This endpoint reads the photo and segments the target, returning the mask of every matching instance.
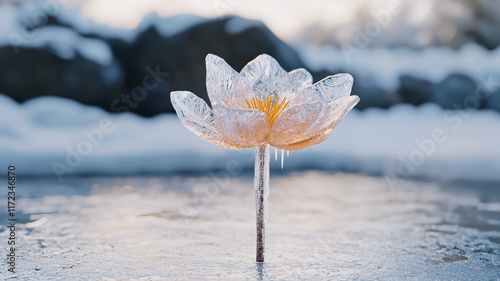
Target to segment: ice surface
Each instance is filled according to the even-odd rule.
[[[218,189],[205,194],[202,187],[214,182],[207,172],[204,176],[108,178],[90,177],[69,179],[62,184],[45,179],[23,179],[18,188],[18,227],[19,280],[111,280],[130,280],[274,280],[497,280],[500,269],[500,200],[497,185],[449,185],[407,181],[403,187],[388,189],[385,179],[350,174],[306,172],[291,174],[285,177],[273,175],[270,181],[273,219],[266,227],[266,262],[258,267],[255,263],[255,226],[254,193],[251,173],[235,175]],[[196,208],[198,216],[183,216],[185,208]],[[0,279],[8,273],[4,261],[0,266]],[[6,193],[1,192],[0,208],[4,210]],[[8,232],[0,233],[0,241],[6,241]],[[0,212],[4,222],[6,212]]]
[[[0,166],[14,162],[22,168],[24,174],[56,176],[51,165],[56,162],[66,165],[68,156],[85,142],[89,142],[88,134],[99,130],[101,121],[111,122],[112,132],[102,132],[102,139],[91,146],[92,150],[88,155],[81,155],[81,161],[63,176],[90,173],[111,174],[125,174],[143,172],[157,173],[187,171],[226,170],[229,163],[237,163],[238,168],[253,170],[253,148],[237,151],[224,149],[208,143],[196,137],[184,127],[174,114],[163,114],[149,119],[130,114],[110,114],[96,107],[86,106],[70,100],[52,97],[43,97],[30,100],[23,104],[18,104],[6,96],[0,96]],[[500,114],[492,111],[445,111],[434,105],[417,106],[399,105],[388,110],[376,109],[353,111],[339,124],[330,138],[321,144],[296,152],[287,162],[287,170],[310,168],[337,170],[359,171],[375,174],[387,174],[391,179],[399,177],[407,178],[418,177],[443,180],[459,180],[500,181],[500,148],[500,133],[497,129],[500,123]],[[437,133],[444,142],[429,141]],[[417,161],[424,154],[424,162],[413,165],[410,161]],[[279,168],[280,162],[271,161],[272,167]]]

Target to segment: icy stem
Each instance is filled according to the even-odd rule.
[[[284,165],[284,151],[285,150],[281,149],[281,169],[283,169]]]
[[[254,184],[256,195],[256,219],[257,237],[256,260],[258,262],[264,262],[265,240],[265,227],[269,217],[269,166],[270,150],[269,145],[265,144],[260,146],[256,147],[255,154],[255,173]]]

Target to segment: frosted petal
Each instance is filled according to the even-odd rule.
[[[313,79],[310,73],[306,69],[300,68],[292,71],[288,73],[292,85],[294,89],[295,93],[294,95],[290,97],[290,106],[299,105],[305,103],[309,103],[321,101],[322,100],[321,96],[319,99],[315,94],[310,87],[312,85]]]
[[[289,99],[296,94],[294,90],[287,72],[283,69],[275,59],[266,54],[262,54],[252,61],[247,64],[241,71],[241,75],[252,89],[254,94],[261,99],[269,95],[279,96],[280,99],[284,97]]]
[[[262,111],[250,109],[235,109],[227,107],[219,103],[214,104],[215,126],[222,137],[226,142],[231,144],[240,148],[245,148],[254,147],[263,143],[266,139],[270,131],[270,125],[266,114]]]
[[[275,79],[289,79],[288,74],[279,64],[274,58],[266,54],[261,54],[253,60],[248,63],[241,71],[240,74],[248,81],[249,85],[253,85],[261,76],[266,76]]]
[[[207,91],[212,104],[216,101],[219,101],[228,107],[237,108],[247,108],[245,98],[250,100],[254,96],[250,87],[246,84],[244,79],[231,67],[221,58],[210,53],[206,58],[206,72],[207,70],[206,83]]]
[[[338,119],[342,119],[359,101],[360,100],[358,96],[354,95],[345,98],[336,103],[333,103],[329,105],[329,113],[326,122],[328,124]],[[347,112],[345,112],[346,107],[347,108],[348,108]]]
[[[328,138],[332,133],[334,129],[340,122],[345,116],[359,101],[359,96],[349,96],[348,101],[343,108],[335,110],[337,113],[329,115],[332,116],[337,116],[328,122],[329,123],[320,130],[317,134],[310,138],[305,140],[293,143],[289,145],[282,147],[278,147],[289,151],[293,151],[303,149],[313,145],[319,144]]]
[[[301,91],[307,87],[311,86],[313,81],[312,75],[305,69],[304,68],[300,68],[289,72],[288,74],[292,85],[297,91]]]
[[[318,102],[325,103],[325,100],[314,91],[313,91],[311,87],[309,87],[297,92],[293,97],[292,95],[290,102],[290,106],[294,106],[303,104],[308,103],[313,103]]]
[[[327,115],[326,107],[324,102],[317,102],[315,103],[309,103],[291,107],[285,110],[276,120],[273,125],[270,140],[270,144],[279,148],[285,145],[303,140],[313,136],[324,126]]]
[[[349,74],[344,73],[330,76],[329,76],[311,86],[313,93],[321,97],[325,100],[330,103],[345,98],[350,95],[353,83],[353,77]]]
[[[199,136],[201,138],[207,141],[220,146],[233,149],[237,149],[237,148],[226,143],[217,132],[214,125],[214,116],[211,109],[205,102],[205,101],[188,91],[176,91],[171,93],[171,101],[176,112],[182,124],[192,132]]]

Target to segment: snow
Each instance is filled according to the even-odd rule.
[[[246,29],[254,27],[265,28],[266,28],[264,24],[261,21],[257,20],[251,20],[238,17],[234,17],[229,19],[226,23],[225,28],[228,33],[234,35],[246,30]]]
[[[36,34],[22,46],[30,48],[35,48],[48,47],[56,54],[62,58],[70,60],[75,58],[77,52],[82,56],[91,61],[93,61],[102,65],[108,65],[113,61],[113,56],[110,46],[103,41],[96,39],[84,38],[69,28],[53,26],[47,26],[36,30]]]
[[[152,26],[164,37],[170,37],[175,35],[194,25],[210,20],[210,19],[200,16],[192,14],[179,14],[166,18],[160,16],[154,11],[146,15],[135,29],[128,29],[111,27],[97,23],[81,14],[79,9],[66,7],[58,14],[58,18],[64,23],[67,23],[80,33],[87,34],[94,34],[103,38],[116,39],[128,42],[133,42],[137,37],[140,34],[147,29]]]
[[[90,60],[103,65],[109,65],[113,59],[113,55],[110,46],[102,40],[85,37],[79,34],[94,34],[103,38],[116,39],[132,43],[143,31],[152,26],[164,37],[171,37],[194,25],[210,20],[200,16],[187,14],[163,18],[152,12],[144,18],[136,29],[132,30],[111,27],[99,24],[81,14],[79,9],[58,5],[50,8],[47,3],[32,1],[27,1],[18,5],[8,4],[0,4],[0,46],[7,46],[33,48],[47,47],[62,59],[73,59],[77,53]],[[46,24],[46,17],[51,15],[71,27],[52,26]],[[32,31],[26,31],[26,26],[40,26]]]
[[[67,7],[65,6],[63,10],[57,15],[59,20],[63,23],[65,23],[72,27],[76,31],[82,34],[94,34],[100,37],[105,38],[112,39],[116,39],[128,42],[132,42],[136,37],[136,33],[132,30],[122,28],[114,27],[109,26],[97,23],[93,20],[83,15],[79,9]]]
[[[500,60],[500,48],[490,51],[476,44],[469,44],[457,50],[446,47],[431,47],[421,50],[402,48],[389,49],[381,47],[373,48],[357,48],[352,52],[346,52],[341,48],[329,45],[318,45],[303,41],[297,41],[291,45],[296,49],[308,68],[316,70],[337,70],[341,69],[346,72],[375,75],[379,85],[388,90],[396,90],[399,83],[399,77],[406,74],[416,78],[426,79],[432,82],[439,82],[448,75],[454,73],[461,73],[473,78],[486,75],[500,75],[498,64]]]
[[[101,40],[83,37],[73,30],[69,28],[57,26],[42,26],[28,32],[24,26],[26,24],[31,25],[44,20],[49,15],[48,11],[37,9],[35,2],[28,1],[17,7],[11,4],[0,4],[0,19],[2,19],[2,24],[0,27],[0,46],[11,46],[15,49],[19,47],[32,48],[48,48],[55,54],[64,59],[73,59],[78,54],[89,60],[102,65],[109,65],[113,59],[111,48],[105,42]]]
[[[67,8],[58,17],[64,22],[75,28],[79,32],[85,34],[95,34],[103,38],[116,39],[128,42],[132,42],[145,30],[152,26],[164,37],[171,37],[197,24],[204,22],[211,20],[210,19],[200,16],[192,14],[182,14],[176,15],[166,18],[160,16],[154,11],[146,15],[134,30],[110,27],[105,25],[99,24],[92,20],[81,15],[80,11],[76,9],[71,9]]]
[[[23,104],[18,104],[6,96],[0,95],[0,165],[17,164],[22,170],[23,174],[57,176],[62,180],[71,175],[95,173],[100,174],[163,173],[168,172],[224,170],[234,164],[240,169],[254,170],[254,149],[231,150],[218,147],[203,141],[183,127],[175,114],[164,114],[151,118],[145,118],[130,114],[112,114],[95,107],[86,106],[70,100],[53,97],[43,97],[29,100]],[[487,110],[477,111],[445,111],[434,105],[427,104],[422,106],[398,105],[388,110],[376,109],[350,112],[335,130],[330,138],[321,144],[292,153],[284,170],[315,168],[317,169],[354,171],[387,176],[388,183],[396,185],[408,178],[418,177],[437,180],[459,180],[500,181],[500,148],[499,113]],[[279,170],[280,163],[272,161],[272,170]]]
[[[156,12],[152,12],[146,15],[135,29],[127,29],[111,27],[97,23],[91,19],[84,17],[78,9],[70,9],[68,8],[58,15],[59,19],[63,22],[68,24],[81,34],[94,34],[103,38],[116,39],[131,43],[144,31],[153,26],[159,33],[162,37],[171,37],[197,24],[208,21],[211,19],[192,14],[185,14],[175,15],[167,18],[159,16]]]
[[[208,21],[210,19],[192,14],[184,14],[176,15],[166,18],[159,17],[156,13],[153,12],[146,16],[141,23],[136,31],[137,32],[141,31],[146,28],[150,26],[154,26],[160,34],[164,37],[170,37],[175,35],[195,25]]]
[[[7,37],[10,31],[14,30],[18,28],[17,15],[17,10],[14,5],[10,4],[2,4],[4,5],[0,5],[0,17],[1,21],[0,28],[0,45],[9,42]]]

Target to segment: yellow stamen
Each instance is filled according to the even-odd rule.
[[[280,103],[278,96],[273,102],[273,97],[274,96],[270,95],[262,100],[257,97],[252,98],[249,102],[246,98],[245,100],[249,108],[263,111],[268,117],[271,127],[277,118],[289,105],[289,100],[287,102],[285,97]]]

